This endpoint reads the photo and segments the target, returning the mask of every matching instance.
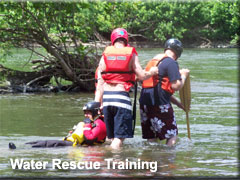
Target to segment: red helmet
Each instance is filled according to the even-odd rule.
[[[112,46],[116,40],[116,39],[121,38],[127,39],[126,40],[128,43],[128,34],[126,30],[122,28],[116,28],[118,29],[114,29],[111,34],[111,38]]]

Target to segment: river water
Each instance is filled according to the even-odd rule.
[[[218,177],[234,177],[238,176],[239,165],[238,158],[238,138],[239,133],[238,114],[238,53],[237,49],[184,49],[183,55],[178,61],[181,68],[189,68],[191,71],[191,83],[192,95],[190,116],[191,141],[187,137],[186,114],[181,110],[174,106],[179,132],[179,137],[177,143],[174,147],[167,147],[164,142],[158,143],[150,143],[141,138],[141,134],[139,108],[137,112],[137,121],[134,138],[126,140],[122,149],[117,151],[109,149],[109,142],[102,146],[86,147],[37,148],[32,148],[24,143],[31,141],[39,140],[62,139],[73,126],[83,119],[82,106],[87,102],[93,100],[95,94],[91,93],[65,94],[9,94],[0,96],[0,177],[147,177],[168,176],[181,177],[205,176]],[[28,170],[27,166],[17,169],[11,166],[11,158],[13,161],[22,159],[28,163],[32,160],[41,162],[46,161],[46,167],[41,169],[34,169]],[[144,66],[151,57],[158,53],[159,49],[138,49],[141,64]],[[71,162],[82,163],[80,166],[69,168],[63,165]],[[18,149],[12,150],[8,149],[8,142],[14,142]],[[61,160],[61,169],[54,165]],[[130,163],[138,165],[135,167],[126,167]]]

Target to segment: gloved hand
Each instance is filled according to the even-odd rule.
[[[92,121],[88,118],[86,118],[82,121],[86,124],[90,124],[91,122]]]

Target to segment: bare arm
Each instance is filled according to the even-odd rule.
[[[171,96],[171,99],[170,99],[172,103],[176,105],[180,108],[185,111],[184,107],[180,101],[174,96]]]
[[[178,91],[182,88],[185,82],[187,76],[188,76],[190,71],[187,69],[181,69],[180,72],[181,76],[181,80],[179,80],[173,81],[171,86],[173,90]]]
[[[151,71],[146,71],[142,69],[141,65],[140,65],[138,56],[135,53],[133,56],[133,66],[132,64],[133,70],[136,74],[139,80],[145,80],[149,78],[154,75],[158,74],[158,69],[157,67],[153,67],[149,70]]]
[[[174,91],[178,91],[182,88],[184,84],[184,80],[183,79],[181,80],[177,80],[173,81],[171,86]]]
[[[103,57],[102,57],[99,63],[98,72],[98,79],[97,79],[98,81],[95,94],[95,100],[96,102],[100,102],[101,104],[102,100],[103,92],[103,88],[104,80],[102,79],[101,72],[103,72],[106,68],[105,63]]]

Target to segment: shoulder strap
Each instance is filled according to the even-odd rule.
[[[160,54],[156,55],[153,59],[159,60],[158,61],[158,63],[156,65],[158,66],[161,62],[162,60],[168,57],[166,54]]]

